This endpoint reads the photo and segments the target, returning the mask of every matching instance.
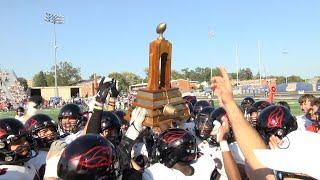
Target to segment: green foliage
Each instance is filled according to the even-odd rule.
[[[27,80],[25,78],[19,77],[17,79],[19,82],[22,87],[23,85],[24,91],[26,91],[28,87]]]
[[[94,80],[94,74],[91,74],[89,77],[90,80]],[[103,76],[97,75],[96,76],[97,80],[98,79],[102,77]]]
[[[282,76],[277,76],[276,79],[277,84],[287,83],[286,82],[286,77]]]
[[[253,74],[250,68],[242,68],[244,69],[240,69],[239,72],[239,79],[242,80],[249,80],[253,79]]]
[[[237,79],[237,73],[229,73],[230,80],[231,79]]]
[[[76,83],[82,79],[80,73],[80,68],[73,67],[72,63],[68,62],[59,62],[61,63],[57,64],[57,82],[58,86],[65,86]],[[55,66],[52,66],[51,71],[47,73],[54,77],[55,70]]]
[[[68,62],[60,62],[57,66],[57,85],[60,86],[69,86],[67,85],[73,84],[81,80],[80,69],[80,68],[73,67],[72,63]],[[33,80],[33,86],[45,87],[48,86],[54,86],[55,84],[55,77],[54,79],[55,71],[55,66],[52,66],[51,70],[45,73],[42,71],[34,75]]]
[[[288,82],[304,82],[304,78],[303,80],[300,76],[292,75],[288,77]]]
[[[45,78],[48,86],[54,86],[55,84],[54,85],[55,82],[54,75],[50,74],[46,74]]]
[[[44,72],[42,71],[40,71],[40,72],[34,75],[33,80],[33,86],[38,87],[44,87],[48,86],[46,79],[46,76]]]
[[[139,76],[131,72],[123,72],[121,73],[115,72],[108,74],[108,77],[113,78],[119,83],[120,84],[118,84],[121,91],[128,91],[129,86],[133,85],[134,84],[140,83],[142,82],[142,78]]]
[[[185,79],[188,79],[201,82],[206,81],[210,81],[211,72],[211,68],[209,67],[201,68],[203,67],[196,67],[195,69],[191,69],[187,68],[181,69],[182,74]],[[212,76],[219,75],[219,72],[217,68],[213,68],[212,71]]]
[[[171,75],[171,79],[175,80],[178,79],[184,79],[184,75],[180,72],[176,70],[172,70]]]

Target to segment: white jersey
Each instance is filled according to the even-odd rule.
[[[20,166],[16,165],[0,165],[0,180],[40,180],[39,176],[38,176],[36,168],[31,164],[32,163],[27,162],[23,164],[25,165]]]
[[[227,175],[225,171],[223,159],[221,149],[220,151],[220,147],[218,147],[211,145],[206,141],[198,142],[201,141],[199,138],[197,138],[198,146],[199,151],[205,155],[209,155],[213,160],[214,158],[215,166],[220,175],[220,179],[228,179]],[[237,164],[244,164],[244,157],[237,144],[235,143],[230,143],[229,146],[230,151]]]
[[[66,142],[64,143],[69,144],[77,138],[81,136],[83,132],[83,130],[79,130],[78,132],[73,134],[69,134],[69,135],[63,138],[59,139],[61,141]]]
[[[24,125],[25,123],[25,121],[24,116],[21,116],[15,115],[15,119],[16,119],[23,123]]]
[[[58,163],[60,159],[61,156],[59,155],[60,156],[55,156],[51,158],[46,161],[46,166],[44,176],[44,178],[49,178],[49,177],[53,178],[57,178],[58,180],[57,169]]]
[[[310,126],[311,124],[312,126],[312,121],[305,117],[305,115],[303,115],[295,117],[297,118],[297,123],[298,127],[297,130],[306,130],[306,127]]]
[[[60,154],[59,156],[55,156],[51,158],[46,161],[46,166],[45,170],[44,177],[51,177],[58,178],[57,171],[57,166],[60,158]],[[73,134],[71,134],[63,138],[59,139],[59,141],[63,141],[67,144],[69,144],[77,138],[81,136],[83,132],[83,130],[79,130],[77,133]]]
[[[237,142],[234,142],[229,144],[229,148],[235,161],[237,164],[241,164],[245,165],[245,158],[243,154],[240,149],[239,144],[238,146]]]
[[[34,165],[34,166],[37,170],[38,171],[40,176],[42,176],[44,173],[46,161],[46,157],[48,152],[46,151],[39,150],[38,155],[35,157],[29,160],[28,162]]]
[[[193,135],[196,136],[195,131],[195,122],[193,121],[188,122],[184,123],[184,125],[183,129],[187,130],[189,132]]]
[[[142,178],[144,180],[161,180],[165,179],[166,180],[181,180],[185,179],[185,175],[181,172],[178,170],[169,168],[164,165],[160,163],[156,163],[144,170]]]
[[[164,180],[162,179],[169,180],[176,180],[195,179],[202,180],[207,179],[209,180],[213,171],[215,168],[215,164],[212,158],[206,155],[202,155],[199,159],[195,160],[191,165],[194,169],[194,174],[191,176],[187,176],[178,170],[171,168],[169,168],[164,165],[160,163],[153,164],[153,165],[146,169],[145,170],[143,174],[143,179],[146,180]]]
[[[144,156],[148,157],[148,153],[145,143],[141,142],[137,142],[139,143],[135,143],[133,146],[131,153],[131,158],[134,158],[140,155],[144,155]]]

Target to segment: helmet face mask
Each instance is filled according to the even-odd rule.
[[[213,119],[211,118],[211,114],[215,109],[212,107],[206,107],[202,109],[197,116],[196,120],[195,118],[195,123],[196,135],[203,140],[207,140],[212,135],[210,135],[212,130],[214,126],[213,125]]]
[[[250,97],[247,97],[243,99],[241,103],[241,106],[243,110],[247,110],[249,108],[255,103],[254,99]]]
[[[85,135],[78,138],[66,147],[62,154],[58,164],[58,176],[62,179],[116,179],[122,176],[120,165],[119,155],[114,146],[106,139],[99,135]]]
[[[280,139],[284,137],[289,133],[297,129],[297,124],[296,119],[290,112],[286,107],[277,105],[272,105],[263,109],[260,113],[257,121],[256,128],[258,132],[262,137],[264,140],[266,144],[268,144],[270,136],[274,135],[280,138]]]
[[[115,145],[118,145],[120,142],[122,137],[121,124],[120,120],[116,114],[112,112],[108,111],[103,111],[101,119],[100,130],[100,134],[102,135],[110,141]]]
[[[209,119],[208,115],[203,114],[199,114],[196,121],[196,132],[199,137],[204,140],[204,139],[208,139],[210,136],[210,134],[213,128],[213,124],[211,120]]]
[[[59,131],[63,132],[64,133],[76,133],[80,130],[82,123],[82,115],[83,115],[82,111],[78,105],[74,104],[66,104],[66,105],[62,107],[59,113],[58,118]]]
[[[48,144],[49,145],[58,138],[58,135],[56,127],[46,127],[44,128],[43,128],[35,132],[35,133],[39,139],[43,140],[41,141],[46,141]],[[49,148],[49,146],[46,147]]]
[[[10,118],[0,119],[0,165],[17,165],[27,161],[32,158],[36,156],[38,152],[37,146],[35,141],[29,133],[25,129],[22,123],[18,120]]]
[[[175,128],[173,129],[169,129],[161,133],[154,147],[153,152],[153,159],[157,162],[159,162],[170,168],[175,164],[179,162],[188,163],[196,159],[197,155],[197,145],[195,137],[192,135],[187,131],[183,129],[179,129]]]
[[[193,107],[193,115],[196,119],[198,113],[199,113],[206,107],[211,107],[210,103],[207,101],[202,100],[197,102],[196,102],[194,106]]]
[[[73,133],[77,132],[78,128],[77,120],[76,117],[70,116],[64,116],[60,121],[60,126],[62,130],[63,128],[63,132],[68,133]]]
[[[58,134],[57,127],[54,121],[48,116],[44,114],[36,114],[28,119],[25,124],[25,128],[32,134],[33,138],[37,141],[39,148],[43,148],[45,149],[50,148],[51,143],[57,139],[59,135]]]

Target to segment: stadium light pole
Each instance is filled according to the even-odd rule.
[[[238,87],[239,83],[239,59],[238,48],[238,44],[237,42],[235,46],[236,56],[236,69],[237,81],[236,82]]]
[[[283,52],[281,52],[286,62],[286,56],[288,55],[288,51],[285,49],[283,50],[281,51]],[[286,84],[288,84],[288,76],[287,72],[285,76],[286,80]]]
[[[54,24],[53,25],[54,30],[53,33],[53,40],[54,54],[55,70],[55,96],[58,97],[57,79],[57,47],[58,49],[56,42],[56,34],[55,25],[58,24],[63,24],[64,22],[64,18],[63,16],[49,13],[46,13],[46,15],[44,19],[46,22]]]
[[[213,38],[215,34],[214,31],[211,30],[209,26],[209,34],[208,32],[209,39]],[[213,75],[213,69],[214,68],[210,67],[210,77],[209,82],[210,82]]]
[[[259,40],[258,43],[258,57],[259,71],[259,80],[260,86],[262,82],[260,81],[262,81],[261,74],[262,73],[261,70],[261,44]]]

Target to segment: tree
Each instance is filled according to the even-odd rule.
[[[257,73],[254,77],[254,79],[259,79],[260,77],[260,73],[258,71]]]
[[[231,79],[237,79],[237,73],[229,73],[230,80]]]
[[[276,78],[275,76],[277,84],[287,83],[286,82],[286,77],[282,76],[277,76]]]
[[[90,80],[94,80],[94,74],[91,74],[89,77]],[[96,76],[97,80],[98,79],[102,77],[103,76],[97,75]]]
[[[53,74],[46,73],[45,78],[48,86],[55,86],[55,79]]]
[[[28,87],[27,80],[25,78],[19,77],[17,79],[22,87],[24,88],[24,91],[26,91]]]
[[[73,67],[72,63],[68,62],[60,62],[57,66],[57,84],[60,86],[65,86],[76,83],[82,79],[80,73],[80,68]],[[48,74],[52,75],[54,78],[55,67],[53,66]]]
[[[171,79],[183,79],[184,77],[184,75],[178,71],[176,70],[172,70],[171,73]]]
[[[239,79],[242,80],[251,80],[253,78],[253,74],[250,68],[242,68],[244,69],[240,69],[239,72]]]
[[[143,70],[146,75],[146,77],[144,79],[145,82],[149,81],[148,80],[149,72],[149,68],[147,67],[145,68],[143,69],[145,70]]]
[[[119,83],[118,85],[121,91],[128,91],[129,86],[133,85],[134,84],[140,83],[142,80],[142,78],[135,74],[130,72],[123,72],[121,73],[115,72],[108,74],[108,77],[113,78]]]
[[[45,76],[45,73],[42,71],[38,72],[40,73],[34,75],[33,80],[33,86],[38,87],[46,87],[48,86],[47,83]]]
[[[300,76],[292,75],[288,77],[288,82],[304,82],[304,78],[303,80]]]

